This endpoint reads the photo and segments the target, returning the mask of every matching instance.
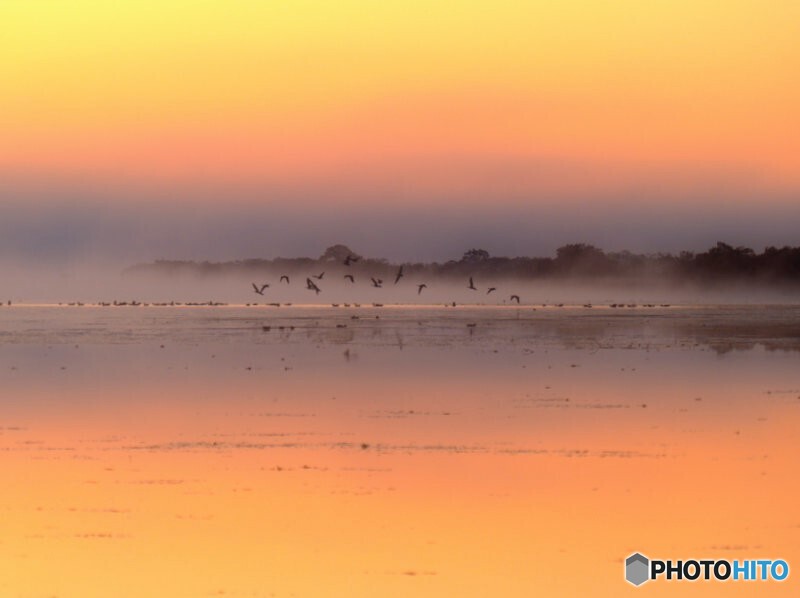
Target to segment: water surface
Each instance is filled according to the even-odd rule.
[[[0,449],[3,454],[0,550],[0,594],[7,596],[444,596],[617,595],[634,590],[622,580],[622,559],[633,551],[668,558],[784,558],[800,567],[799,485],[795,471],[800,411],[800,309],[796,307],[544,308],[114,307],[11,306],[0,309]],[[748,584],[682,584],[679,591],[701,595],[753,594]],[[795,595],[796,583],[759,585],[763,594]],[[648,584],[654,595],[675,593],[674,584]]]

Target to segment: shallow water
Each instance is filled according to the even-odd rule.
[[[0,309],[0,448],[3,453],[0,552],[0,596],[445,596],[616,595],[637,590],[623,582],[622,559],[635,550],[659,558],[783,558],[800,566],[800,484],[795,473],[800,407],[800,308],[775,306],[635,308],[438,308],[225,307],[205,308],[13,306]],[[753,594],[752,584],[681,583],[680,592],[707,595]],[[795,595],[795,580],[758,585],[759,594]],[[653,595],[675,593],[675,584],[659,582],[646,586]]]

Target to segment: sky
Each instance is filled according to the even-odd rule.
[[[101,254],[127,260],[162,258],[224,259],[319,254],[329,243],[344,242],[363,252],[395,259],[447,259],[478,243],[495,254],[548,254],[565,242],[590,241],[609,249],[649,251],[704,248],[719,240],[754,246],[800,244],[789,223],[800,218],[800,8],[796,1],[691,0],[543,2],[502,0],[418,1],[182,1],[1,0],[0,19],[0,252],[19,259],[84,260]]]

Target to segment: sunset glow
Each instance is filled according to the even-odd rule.
[[[96,1],[32,2],[11,0],[0,4],[0,172],[6,180],[110,184],[176,185],[189,190],[212,184],[315,191],[315,198],[358,192],[364,202],[389,191],[403,200],[465,198],[480,202],[490,198],[532,202],[555,196],[580,196],[639,188],[724,192],[738,186],[775,195],[798,190],[800,124],[796,108],[800,103],[800,47],[797,43],[800,9],[796,2],[709,1],[647,2],[420,2],[219,2],[193,1],[108,3]]]
[[[797,459],[800,392],[800,0],[0,0],[0,598],[188,598],[203,597],[480,598],[672,596],[797,596],[800,561]]]

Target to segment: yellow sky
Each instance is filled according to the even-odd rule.
[[[405,181],[440,192],[470,190],[477,196],[513,186],[521,193],[622,187],[651,179],[677,181],[677,186],[728,179],[769,190],[795,190],[800,184],[800,43],[800,4],[793,1],[509,1],[216,1],[3,0],[0,9],[0,171],[7,176],[42,175],[124,180],[285,184],[383,185]],[[564,172],[580,173],[566,184]]]

